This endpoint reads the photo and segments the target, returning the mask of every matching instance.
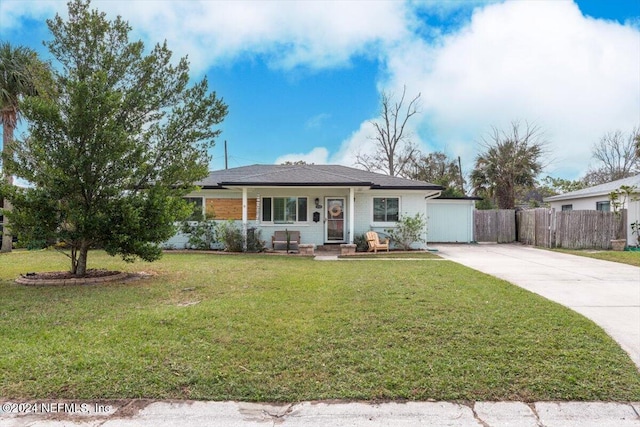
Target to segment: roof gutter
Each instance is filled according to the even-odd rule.
[[[200,185],[199,187],[203,189],[227,189],[230,187],[270,187],[274,188],[281,187],[341,187],[367,187],[373,190],[439,190],[438,195],[442,191],[440,186],[382,186],[371,183],[363,182],[350,182],[314,183],[286,182],[288,183],[259,182],[222,182],[215,185]]]
[[[373,185],[372,183],[364,182],[221,182],[218,186],[223,187],[235,186],[238,187],[355,187],[359,186],[364,187],[369,187]]]
[[[596,192],[594,193],[583,194],[577,195],[569,195],[565,194],[561,195],[547,197],[543,198],[543,202],[550,202],[570,200],[587,198],[596,197],[607,197],[611,192]]]

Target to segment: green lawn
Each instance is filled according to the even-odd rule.
[[[15,285],[12,280],[21,272],[67,269],[67,259],[54,252],[17,252],[0,255],[0,396],[7,398],[91,399],[96,398],[160,398],[263,401],[292,401],[322,399],[499,400],[640,400],[640,374],[625,353],[599,328],[581,316],[515,286],[448,261],[406,261],[380,262],[376,260],[321,262],[299,257],[250,255],[168,254],[158,263],[125,264],[100,252],[90,253],[90,266],[157,273],[155,277],[123,284],[37,288]]]
[[[555,251],[570,254],[594,258],[603,260],[629,264],[640,268],[640,252],[636,251],[612,251],[580,250],[558,249],[552,249]]]

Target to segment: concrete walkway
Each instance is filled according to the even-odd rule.
[[[566,254],[515,244],[448,245],[434,245],[442,257],[505,280],[568,307],[590,319],[603,328],[625,350],[640,370],[640,267]]]
[[[564,402],[541,402],[530,404],[519,402],[489,402],[463,403],[441,402],[374,403],[352,402],[304,402],[293,404],[274,405],[236,402],[165,401],[122,400],[107,402],[49,402],[56,406],[46,406],[48,410],[55,408],[58,412],[30,414],[0,413],[0,427],[64,427],[171,427],[175,426],[204,427],[263,427],[267,426],[298,427],[322,426],[343,427],[391,427],[402,426],[497,427],[501,426],[530,427],[640,427],[640,403]],[[82,408],[89,409],[81,413]]]

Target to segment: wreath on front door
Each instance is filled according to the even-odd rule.
[[[332,217],[336,217],[341,215],[342,211],[342,207],[338,204],[334,204],[329,208],[329,212]]]

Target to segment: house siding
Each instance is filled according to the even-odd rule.
[[[301,243],[306,244],[323,245],[325,238],[324,227],[326,216],[325,207],[325,197],[341,197],[345,198],[347,211],[350,208],[348,204],[349,189],[317,189],[313,188],[305,189],[288,189],[284,188],[278,189],[264,188],[266,189],[260,189],[258,198],[267,197],[308,197],[307,222],[289,224],[267,223],[259,221],[249,226],[254,226],[262,231],[262,239],[266,241],[266,246],[270,248],[271,242],[271,237],[275,231],[286,229],[292,231],[299,231],[301,236]],[[316,211],[320,214],[320,219],[317,223],[313,221],[313,215]],[[316,197],[319,199],[319,203],[322,207],[317,209],[314,201]],[[348,217],[345,217],[345,229],[348,230]],[[347,236],[344,240],[348,240]]]
[[[382,223],[373,221],[373,197],[398,197],[400,201],[400,214],[413,216],[417,213],[426,214],[425,199],[425,193],[419,192],[384,190],[363,190],[359,189],[354,193],[355,202],[349,201],[349,188],[257,188],[248,190],[248,227],[254,227],[261,231],[261,236],[265,243],[266,247],[271,247],[271,237],[275,231],[286,229],[290,231],[299,231],[301,236],[301,243],[319,245],[325,244],[326,197],[341,197],[345,199],[346,212],[355,207],[354,224],[354,237],[365,233],[370,230],[378,231],[384,234],[386,229],[394,227],[395,223]],[[267,223],[261,221],[260,209],[262,197],[308,197],[307,221],[302,223],[287,224]],[[188,195],[188,197],[205,197],[205,206],[235,206],[231,211],[237,224],[241,227],[241,216],[237,219],[237,206],[241,206],[242,192],[230,190],[202,190]],[[188,236],[179,232],[164,244],[165,247],[180,249],[187,247]],[[349,215],[345,214],[345,242],[349,242]],[[313,215],[316,211],[320,214],[320,219],[317,223],[313,221]],[[316,208],[314,201],[315,197],[319,199],[321,208]],[[426,247],[421,244],[415,244],[416,249]],[[221,219],[217,214],[217,219]]]
[[[474,241],[473,218],[475,207],[475,200],[431,199],[427,201],[427,212],[428,218],[427,231],[427,241],[430,243],[470,243]]]
[[[401,216],[415,216],[418,212],[426,216],[425,199],[425,194],[421,193],[417,194],[404,191],[384,190],[377,190],[359,193],[356,193],[355,210],[355,227],[354,231],[356,236],[363,234],[371,230],[375,231],[383,235],[387,235],[386,230],[395,227],[397,223],[391,222],[375,222],[373,216],[373,199],[381,197],[396,197],[400,199],[399,211]],[[415,249],[423,249],[427,246],[421,243],[417,243],[411,246]]]
[[[572,205],[572,210],[596,210],[596,206],[598,202],[605,202],[609,201],[608,195],[600,195],[602,196],[597,196],[565,200],[553,201],[550,202],[550,207],[558,211],[561,211],[563,205]]]

